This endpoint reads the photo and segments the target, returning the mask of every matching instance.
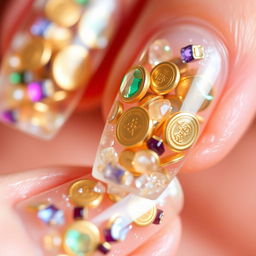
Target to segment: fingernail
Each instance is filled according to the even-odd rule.
[[[22,21],[20,28],[15,34],[3,59],[0,71],[0,80],[1,86],[0,97],[1,101],[0,108],[0,120],[5,123],[28,133],[47,139],[52,137],[63,124],[69,115],[73,111],[89,80],[103,58],[118,23],[118,15],[119,5],[116,0],[36,0],[32,5],[27,18]]]
[[[192,21],[188,23],[179,22],[166,25],[164,30],[159,32],[150,39],[135,63],[127,72],[120,83],[120,89],[106,123],[100,143],[93,171],[93,176],[121,190],[151,199],[156,199],[165,189],[181,168],[189,151],[193,147],[204,128],[220,96],[225,83],[228,70],[226,48],[220,37],[209,26]]]
[[[36,255],[69,255],[73,256],[88,255],[101,255],[106,254],[122,256],[127,255],[140,246],[166,223],[168,223],[175,217],[178,210],[177,205],[173,201],[180,200],[182,192],[176,182],[171,183],[163,196],[157,200],[153,201],[133,195],[127,195],[114,190],[95,180],[88,175],[77,180],[67,183],[21,202],[16,205],[16,209],[28,233],[35,248]],[[176,193],[170,192],[176,190]]]

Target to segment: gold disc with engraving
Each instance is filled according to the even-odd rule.
[[[180,73],[179,69],[177,65],[171,62],[163,62],[155,66],[151,72],[151,89],[156,93],[160,95],[163,95],[168,93],[175,89],[178,84],[180,80]]]
[[[24,69],[33,70],[37,69],[45,65],[49,62],[50,59],[52,54],[52,51],[50,43],[43,39],[38,37],[33,37],[22,46],[18,53],[21,67]]]
[[[152,128],[152,121],[150,120],[148,112],[144,109],[140,107],[133,107],[124,112],[119,119],[116,128],[116,137],[119,143],[124,146],[128,147],[133,146],[138,146],[142,144],[151,134]]]
[[[94,188],[97,182],[92,180],[84,179],[83,180],[79,180],[74,182],[70,187],[68,192],[70,201],[74,204],[78,206],[82,206],[97,207],[101,202],[103,198],[103,194],[95,192]]]
[[[139,226],[147,226],[153,223],[156,217],[157,211],[157,207],[155,206],[154,205],[151,209],[140,217],[135,220],[134,221],[135,224]]]
[[[98,245],[100,241],[100,234],[99,230],[96,225],[91,222],[83,220],[78,220],[80,221],[76,221],[70,225],[68,227],[65,232],[63,239],[63,244],[64,250],[67,254],[72,256],[83,255],[92,255],[92,253],[96,250]]]
[[[79,20],[81,13],[81,7],[73,0],[49,0],[46,5],[45,8],[45,13],[48,18],[52,21],[59,25],[66,27],[70,27],[74,25]]]
[[[210,88],[212,88],[212,85],[210,83],[206,78],[202,76],[190,75],[182,78],[181,79],[175,91],[176,91],[176,95],[183,101],[185,98],[192,84],[196,86],[196,89],[198,94],[203,96],[205,99],[201,106],[200,107],[199,111],[203,111],[204,110],[209,106],[213,99],[214,98],[213,93],[213,89],[210,90],[210,92],[208,94],[203,92],[203,88],[201,90],[200,87],[201,87],[200,84],[203,84],[202,87],[206,88],[205,87],[205,83],[207,83],[207,87]]]
[[[165,128],[165,134],[164,134],[166,142],[171,149],[175,151],[181,151],[185,150],[189,148],[193,145],[197,138],[199,133],[199,122],[195,115],[194,115],[190,113],[183,112],[180,112],[173,114],[166,123]]]

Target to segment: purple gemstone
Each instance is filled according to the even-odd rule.
[[[186,63],[190,62],[194,60],[192,47],[194,46],[191,45],[189,45],[181,49],[181,55],[182,61]]]
[[[48,28],[51,23],[51,22],[45,19],[39,19],[32,25],[31,29],[31,33],[34,35],[39,36],[43,36],[45,32]]]
[[[16,112],[15,112],[12,110],[7,110],[2,113],[1,114],[1,118],[4,122],[9,123],[15,123],[17,120]]]
[[[111,180],[113,182],[120,184],[122,183],[122,179],[125,174],[125,170],[122,169],[117,167],[110,164],[108,164],[104,169],[103,174],[104,172],[104,177],[107,179]]]
[[[157,224],[155,225],[161,224],[164,216],[164,212],[162,210],[158,209],[157,208],[157,212],[155,220],[154,219],[153,224]]]
[[[77,220],[78,219],[83,219],[84,217],[84,208],[82,207],[75,207],[73,213],[73,218]]]
[[[114,239],[111,234],[111,229],[105,229],[103,230],[105,239],[107,242],[113,242],[118,241]]]
[[[51,224],[62,225],[64,222],[64,215],[63,211],[59,210],[58,208],[53,205],[50,205],[44,208],[39,210],[37,215],[39,219],[43,221],[43,222],[47,224]]]
[[[28,91],[28,95],[31,100],[31,101],[36,102],[40,101],[41,100],[45,97],[43,91],[43,86],[42,82],[33,82],[29,83],[27,89]]]
[[[162,141],[157,139],[153,137],[151,138],[147,141],[147,145],[148,149],[149,149],[157,153],[159,156],[163,154],[165,151],[164,145]]]
[[[110,244],[106,242],[102,243],[98,246],[98,249],[101,253],[106,254],[110,252],[111,248]]]

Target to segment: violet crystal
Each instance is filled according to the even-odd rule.
[[[123,177],[125,174],[125,170],[122,169],[117,167],[118,166],[114,166],[110,164],[106,164],[108,165],[104,168],[103,174],[104,172],[104,177],[109,180],[118,184],[121,184],[122,182]]]
[[[13,110],[7,110],[2,113],[1,114],[1,118],[4,122],[9,123],[15,123],[17,119],[16,114]]]
[[[45,96],[43,92],[43,83],[41,82],[33,82],[29,83],[27,88],[28,92],[28,95],[31,100],[31,101],[36,102],[37,102],[43,99]]]
[[[181,55],[182,61],[186,63],[190,62],[194,60],[193,53],[192,45],[188,45],[188,46],[182,48],[181,51]]]
[[[77,220],[79,219],[83,219],[84,217],[84,207],[75,207],[73,213],[73,218]]]
[[[165,151],[164,145],[162,141],[157,139],[153,137],[151,138],[147,141],[147,145],[148,149],[149,149],[157,153],[159,156],[163,154]]]
[[[157,225],[162,223],[164,215],[164,212],[162,210],[158,209],[157,208],[157,212],[156,217],[153,223],[154,224],[156,224]]]

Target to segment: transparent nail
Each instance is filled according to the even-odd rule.
[[[189,151],[193,147],[204,128],[220,96],[225,83],[228,70],[227,60],[228,58],[226,48],[219,36],[213,30],[203,23],[197,23],[191,19],[190,23],[181,21],[167,24],[165,29],[152,37],[139,57],[120,83],[120,89],[106,123],[93,168],[93,176],[98,179],[118,188],[123,191],[151,199],[158,198],[181,168]],[[106,154],[100,154],[106,149],[117,157],[111,158]]]
[[[1,121],[28,133],[47,139],[52,137],[63,124],[75,107],[92,75],[102,60],[115,31],[119,20],[119,1],[115,0],[38,0],[33,2],[26,19],[22,22],[10,43],[9,49],[7,49],[0,68],[0,117]]]

